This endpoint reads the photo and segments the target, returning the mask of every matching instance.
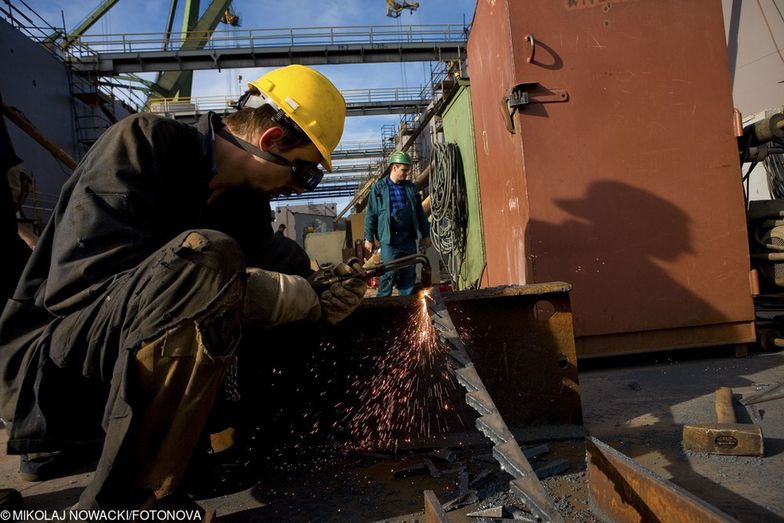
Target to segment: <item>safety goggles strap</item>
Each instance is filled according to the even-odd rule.
[[[255,156],[259,157],[274,164],[284,166],[291,167],[292,163],[271,153],[264,151],[252,144],[234,135],[224,126],[217,130],[217,134],[231,143],[236,146]]]
[[[304,132],[280,107],[271,100],[253,89],[245,92],[238,101],[237,106],[238,109],[247,108],[251,108],[255,109],[263,106],[268,105],[275,110],[275,113],[271,119],[277,123],[290,127],[294,131],[307,137]]]

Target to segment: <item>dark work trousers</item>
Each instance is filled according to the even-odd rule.
[[[87,360],[101,358],[100,367],[112,366],[112,373],[103,377],[108,393],[104,415],[105,440],[95,476],[80,498],[79,508],[111,508],[147,506],[176,489],[189,462],[241,335],[241,315],[245,289],[245,263],[240,247],[229,236],[213,230],[199,230],[182,233],[150,256],[137,267],[119,276],[98,300],[88,307],[63,319],[52,334],[52,357],[59,368],[68,367],[68,362],[57,361],[55,343],[60,329],[69,329],[71,350],[67,354],[73,356],[75,344],[102,345],[96,349],[87,349]]]
[[[416,235],[410,209],[407,205],[391,215],[390,226],[391,240],[389,244],[381,243],[381,262],[385,263],[401,257],[416,253]],[[416,270],[414,266],[409,266],[380,276],[377,297],[391,296],[393,284],[397,287],[400,295],[412,295],[416,281]]]

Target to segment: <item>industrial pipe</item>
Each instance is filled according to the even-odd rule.
[[[746,126],[744,129],[744,136],[753,136],[753,143],[760,144],[766,143],[775,139],[784,139],[784,114],[778,113]]]

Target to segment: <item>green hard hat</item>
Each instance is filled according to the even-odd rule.
[[[391,153],[388,159],[388,164],[392,165],[393,164],[401,164],[412,165],[412,161],[410,157],[406,152],[400,151],[395,151]]]

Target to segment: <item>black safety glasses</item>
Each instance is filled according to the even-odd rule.
[[[293,182],[299,187],[306,191],[311,191],[315,189],[322,180],[324,173],[317,163],[303,160],[297,160],[291,161],[281,156],[270,151],[264,151],[252,144],[230,133],[224,126],[216,130],[216,133],[235,145],[243,149],[247,152],[277,165],[291,168],[292,172]]]
[[[279,165],[291,167],[293,175],[293,180],[296,185],[307,191],[311,191],[315,189],[322,180],[324,173],[322,169],[316,163],[303,160],[297,160],[291,161],[270,151],[265,152],[276,159],[274,160],[268,158],[268,160]]]

